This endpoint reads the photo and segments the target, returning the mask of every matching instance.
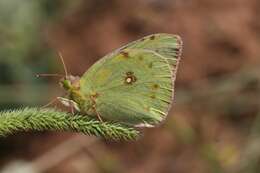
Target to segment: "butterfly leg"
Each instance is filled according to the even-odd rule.
[[[66,98],[60,97],[56,98],[64,105],[65,105],[65,106],[70,108],[72,114],[75,114],[75,110],[80,111],[80,109],[77,103],[72,100]]]
[[[75,114],[74,108],[72,104],[70,104],[70,110],[73,115]]]
[[[93,109],[98,119],[102,122],[103,122],[103,121],[100,114],[97,110],[96,107],[96,103],[95,98],[96,97],[92,96],[90,97],[93,103],[92,105],[92,109]]]
[[[99,120],[99,121],[103,122],[103,121],[100,114],[96,109],[96,107],[97,106],[93,105],[93,110],[95,111],[96,115]]]

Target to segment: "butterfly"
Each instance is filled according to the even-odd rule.
[[[82,77],[68,75],[67,70],[65,70],[66,76],[61,79],[60,83],[67,93],[67,97],[58,97],[61,103],[74,109],[83,114],[97,118],[101,121],[110,121],[122,123],[137,127],[152,127],[163,121],[166,117],[172,104],[174,92],[174,85],[178,66],[180,59],[182,47],[182,41],[180,37],[176,35],[161,33],[146,36],[122,47],[103,57],[88,69]],[[64,70],[66,67],[63,60]]]

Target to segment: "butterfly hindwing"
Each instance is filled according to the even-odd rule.
[[[166,117],[172,98],[172,73],[168,62],[164,59],[159,57],[159,55],[149,50],[129,49],[124,49],[124,51],[120,52],[112,57],[93,65],[86,74],[82,77],[80,85],[81,85],[81,92],[87,97],[91,97],[91,95],[95,95],[96,111],[105,119],[115,121],[123,122],[136,125],[143,124],[156,124]],[[100,63],[102,64],[100,69]]]
[[[93,115],[98,112],[102,118],[112,121],[122,122],[137,126],[148,125],[152,126],[159,123],[166,117],[172,101],[174,81],[181,49],[181,41],[178,36],[167,34],[154,34],[131,43],[107,55],[92,66],[82,77],[80,81],[80,91],[87,100],[91,98],[92,107],[94,104],[95,111],[88,108],[82,111]]]

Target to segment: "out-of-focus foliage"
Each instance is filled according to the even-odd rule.
[[[55,52],[61,50],[69,70],[74,74],[81,74],[98,59],[112,50],[124,44],[148,34],[160,32],[179,34],[184,40],[183,56],[177,78],[175,104],[173,110],[161,127],[144,130],[144,135],[138,141],[129,143],[113,143],[98,141],[92,146],[60,147],[50,150],[54,146],[69,138],[71,134],[37,134],[19,135],[0,140],[0,169],[18,158],[29,161],[45,172],[61,172],[65,173],[76,172],[125,172],[129,173],[142,172],[149,172],[207,173],[211,172],[226,173],[260,173],[259,161],[260,157],[259,139],[260,93],[260,58],[260,26],[259,19],[260,3],[256,0],[218,1],[196,0],[138,0],[128,1],[114,0],[62,1],[0,0],[0,95],[0,102],[1,108],[5,108],[23,105],[39,105],[55,96],[59,95],[58,86],[49,84],[50,80],[33,78],[35,73],[55,73],[62,70]],[[62,154],[77,148],[73,154],[57,161],[55,155],[59,150]]]
[[[35,74],[39,73],[57,71],[57,67],[54,63],[57,58],[55,60],[55,52],[49,46],[46,39],[49,35],[47,26],[59,18],[61,11],[69,7],[72,3],[68,1],[67,3],[63,2],[43,0],[38,1],[30,0],[1,0],[0,3],[0,71],[0,97],[5,99],[0,99],[0,106],[4,108],[10,104],[30,104],[34,105],[36,102],[41,103],[47,100],[48,96],[46,97],[38,94],[40,90],[46,92],[50,88],[46,85],[37,85],[36,83],[41,80],[35,79]]]

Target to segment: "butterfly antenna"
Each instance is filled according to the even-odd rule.
[[[64,75],[58,74],[36,74],[36,77],[60,77],[60,78],[64,77]]]
[[[62,52],[58,52],[60,58],[63,65],[64,70],[66,78],[68,75],[68,71],[66,65],[64,61],[64,59],[61,53]]]

